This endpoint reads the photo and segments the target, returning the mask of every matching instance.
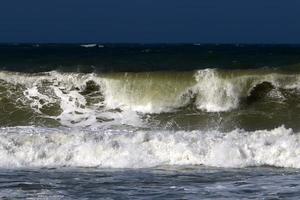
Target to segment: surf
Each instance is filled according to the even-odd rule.
[[[206,131],[159,131],[141,130],[137,131],[125,130],[95,130],[87,129],[59,128],[25,127],[0,128],[0,157],[1,155],[0,167],[18,168],[31,167],[86,167],[109,168],[144,168],[173,165],[200,165],[220,167],[237,167],[264,166],[300,168],[299,156],[300,134],[283,126],[270,130],[260,130],[249,132],[239,129],[228,132],[221,132],[216,130]]]

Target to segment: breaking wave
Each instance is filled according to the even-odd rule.
[[[6,72],[0,72],[0,100],[3,107],[3,119],[9,115],[13,118],[21,118],[24,122],[16,125],[26,125],[29,113],[32,118],[42,120],[46,117],[49,123],[59,123],[66,126],[86,126],[100,122],[108,124],[114,121],[123,124],[142,125],[139,115],[147,113],[159,113],[176,112],[179,108],[190,107],[203,112],[224,112],[236,109],[245,104],[249,104],[267,97],[282,101],[291,97],[290,93],[297,94],[300,87],[300,74],[287,74],[265,70],[224,71],[213,69],[195,71],[185,72],[167,72],[133,73],[89,74],[49,72],[45,73],[29,74]]]

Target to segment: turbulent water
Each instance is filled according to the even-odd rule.
[[[297,67],[300,59],[297,55],[300,48],[296,46],[237,46],[191,45],[123,46],[86,44],[73,46],[0,45],[0,51],[4,52],[0,74],[0,166],[4,173],[24,173],[42,173],[46,169],[44,178],[51,177],[49,182],[56,181],[52,176],[66,170],[66,179],[72,177],[77,170],[79,178],[86,178],[80,170],[86,169],[90,174],[108,173],[110,177],[118,176],[124,170],[136,177],[138,181],[146,174],[173,173],[160,180],[157,184],[163,184],[177,174],[182,181],[186,181],[183,174],[207,177],[207,187],[211,187],[208,178],[218,183],[217,177],[229,173],[238,175],[250,173],[254,177],[264,169],[272,176],[278,173],[274,167],[284,168],[279,173],[295,174],[300,165],[300,71]],[[232,186],[221,185],[214,189],[196,189],[198,182],[189,179],[193,191],[205,198],[232,198]],[[33,197],[28,193],[17,193],[6,195],[13,189],[0,187],[2,197]],[[185,185],[178,184],[165,189],[176,191],[190,189]],[[224,196],[211,196],[209,192],[224,191]],[[111,195],[103,193],[105,197],[118,198],[116,190]],[[178,62],[174,69],[170,68],[172,57]],[[275,193],[268,196],[255,196],[255,198],[270,197],[282,197]],[[72,192],[68,195],[55,193],[56,197],[72,197]],[[191,58],[182,69],[177,64]],[[231,185],[237,178],[226,179]],[[156,67],[149,68],[149,62],[156,63]],[[72,68],[68,66],[74,62],[79,65]],[[183,53],[182,58],[177,56],[181,49]],[[114,58],[112,63],[108,62],[107,57]],[[59,68],[56,64],[59,60],[63,61]],[[0,181],[8,177],[0,174]],[[24,190],[34,183],[29,181]],[[163,187],[152,192],[163,192]],[[175,196],[160,196],[168,199]],[[38,192],[44,186],[38,185]],[[72,56],[82,55],[71,60]],[[119,67],[120,63],[124,64],[124,68]],[[52,191],[46,184],[47,191]],[[45,193],[43,197],[52,195]],[[207,67],[204,63],[213,65]],[[206,170],[214,172],[207,174]],[[78,198],[89,197],[84,195]],[[242,198],[238,195],[234,198]],[[136,68],[140,64],[140,69]]]

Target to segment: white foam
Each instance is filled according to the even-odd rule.
[[[107,126],[115,124],[125,124],[129,125],[142,126],[142,122],[138,115],[130,110],[120,113],[107,111],[106,109],[98,109],[103,106],[103,102],[96,103],[92,105],[87,105],[87,102],[84,96],[79,93],[84,90],[88,81],[93,81],[100,85],[102,84],[102,78],[92,74],[66,73],[60,73],[53,71],[52,72],[36,74],[28,74],[4,72],[0,72],[0,79],[4,80],[9,83],[16,85],[21,85],[25,88],[23,92],[25,99],[21,99],[25,104],[29,104],[34,111],[49,118],[53,118],[59,120],[62,125],[75,127],[73,126]],[[48,116],[39,110],[46,104],[58,104],[62,111],[59,116]],[[102,121],[101,123],[97,123],[97,119],[108,119],[108,121]],[[113,123],[110,119],[114,119]]]
[[[0,167],[59,167],[63,166],[72,167],[94,167],[131,168],[152,167],[162,165],[202,165],[222,167],[239,167],[268,165],[278,167],[287,167],[300,168],[300,134],[293,131],[282,126],[272,130],[260,130],[252,132],[248,132],[241,130],[235,130],[227,133],[223,133],[218,131],[194,131],[190,132],[182,131],[138,131],[114,130],[101,130],[51,129],[28,127],[0,128]]]

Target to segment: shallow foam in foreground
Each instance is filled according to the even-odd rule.
[[[52,129],[46,128],[24,127],[0,128],[0,167],[59,167],[64,166],[68,167],[131,168],[136,168],[151,167],[163,165],[202,165],[222,167],[236,167],[259,166],[268,165],[276,167],[287,167],[300,168],[300,133],[294,133],[292,129],[287,129],[283,126],[272,130],[260,130],[252,132],[248,132],[238,129],[230,132],[224,133],[217,131],[137,131],[115,130],[91,130],[65,129]]]

